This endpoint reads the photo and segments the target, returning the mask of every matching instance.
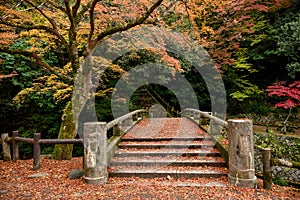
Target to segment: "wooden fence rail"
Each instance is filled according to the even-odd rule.
[[[19,131],[13,131],[12,137],[9,137],[8,133],[1,134],[0,144],[2,144],[3,154],[4,161],[11,161],[11,160],[15,161],[19,159],[19,143],[21,142],[33,145],[33,169],[36,170],[40,168],[41,145],[62,144],[79,144],[84,145],[83,139],[42,139],[40,133],[35,133],[33,138],[27,138],[19,136]],[[108,123],[107,124],[106,130],[118,126],[125,126],[125,127],[133,125],[132,120],[133,117],[139,118],[140,116],[144,116],[147,111],[145,110],[137,110],[132,112],[118,118]],[[12,147],[12,159],[11,156],[11,151],[10,144]],[[128,120],[132,121],[130,123],[126,122]],[[110,152],[111,155],[114,152]],[[111,151],[110,147],[108,150]]]
[[[283,159],[273,158],[271,156],[271,149],[269,148],[264,148],[263,147],[262,152],[263,158],[262,156],[263,162],[263,188],[271,190],[272,188],[272,179],[273,177],[271,168],[273,167],[271,166],[280,166],[292,168],[300,169],[300,162],[288,161]]]
[[[238,138],[234,138],[241,133],[244,138],[243,132],[246,132],[249,128],[253,129],[251,123],[245,124],[246,129],[241,129],[238,131],[232,131],[239,127],[233,126],[235,122],[241,122],[246,120],[230,120],[226,121],[219,118],[215,116],[213,116],[211,112],[204,112],[199,110],[193,109],[188,108],[188,109],[183,110],[182,115],[186,116],[193,120],[197,120],[202,116],[207,118],[211,120],[211,124],[212,126],[212,121],[216,124],[224,127],[228,129],[228,138],[229,146],[235,147],[237,145],[230,145]],[[266,189],[272,189],[272,169],[271,171],[272,166],[283,166],[293,168],[300,168],[300,162],[296,162],[288,161],[282,159],[272,158],[271,155],[271,149],[267,148],[263,149],[262,148],[263,164],[263,187]],[[245,146],[241,146],[239,142],[234,142],[244,149],[247,148],[253,148],[253,142],[251,145],[248,140],[248,144]],[[228,150],[228,156],[232,158],[236,157],[236,151],[233,149],[230,154],[230,147]],[[229,176],[231,171],[230,166],[232,166],[232,159],[229,159]],[[240,153],[245,150],[239,149]],[[253,177],[253,172],[252,175]]]
[[[3,148],[3,156],[5,161],[11,161],[11,160],[15,161],[19,159],[19,143],[21,142],[29,144],[33,144],[33,169],[36,170],[40,168],[41,146],[41,145],[60,144],[83,144],[83,140],[81,139],[41,139],[41,135],[40,133],[36,133],[34,134],[34,138],[30,138],[20,137],[18,131],[13,131],[13,136],[9,138],[7,133],[1,135],[4,139],[1,140]],[[12,159],[11,157],[10,144],[12,144]]]

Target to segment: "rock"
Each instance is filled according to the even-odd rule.
[[[8,190],[0,190],[0,195],[3,194],[5,194],[9,192]]]
[[[41,172],[36,174],[30,175],[29,174],[28,178],[41,178],[47,176],[48,174],[44,172]]]
[[[77,179],[81,178],[84,174],[84,171],[80,169],[75,169],[71,170],[71,171],[68,176],[68,178],[72,180],[73,179]]]

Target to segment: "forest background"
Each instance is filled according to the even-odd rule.
[[[70,101],[72,96],[74,80],[81,62],[99,42],[116,33],[142,26],[155,26],[162,27],[185,34],[197,41],[210,55],[222,76],[227,96],[227,115],[253,114],[263,116],[274,114],[286,117],[291,110],[291,120],[296,120],[299,114],[300,94],[300,3],[296,0],[234,0],[230,1],[214,0],[117,0],[60,0],[41,1],[37,0],[0,0],[0,122],[0,133],[19,130],[22,136],[32,138],[35,132],[41,132],[43,138],[76,137],[74,124],[70,123]],[[113,119],[110,100],[115,84],[122,75],[131,68],[150,61],[165,63],[185,76],[196,92],[201,110],[210,110],[210,99],[203,79],[190,64],[169,52],[155,52],[150,48],[133,52],[118,59],[105,70],[105,75],[101,79],[96,95],[96,109],[99,121],[108,121]],[[158,85],[148,85],[148,87],[170,103],[176,110],[181,111],[175,95],[166,88]],[[132,97],[129,108],[133,110],[143,107],[145,88],[140,88]],[[69,158],[51,145],[43,148],[43,153],[55,153],[58,159]],[[23,144],[21,157],[25,158],[32,155],[32,146]],[[75,147],[72,155],[77,155],[83,152]]]

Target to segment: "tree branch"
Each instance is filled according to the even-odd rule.
[[[101,40],[105,37],[119,32],[125,31],[136,26],[143,24],[149,17],[154,11],[156,8],[160,6],[163,1],[164,0],[157,0],[157,2],[152,5],[143,15],[143,16],[136,19],[130,22],[123,26],[118,26],[110,28],[102,32],[91,42],[93,46],[94,45],[95,45]]]
[[[27,25],[20,25],[15,23],[3,22],[1,23],[3,24],[12,27],[17,28],[21,28],[27,30],[32,30],[36,29],[39,30],[43,30],[50,34],[51,34],[57,37],[61,42],[61,43],[67,47],[68,45],[68,44],[64,37],[56,30],[47,26],[41,25],[31,25],[33,24]]]
[[[73,26],[74,29],[74,22],[72,10],[68,1],[69,0],[64,0],[65,5],[66,9],[66,13],[68,17],[71,24],[71,28],[70,28],[71,30]]]
[[[81,0],[76,0],[76,2],[74,6],[72,8],[72,12],[73,16],[77,15],[77,13],[81,3]]]
[[[52,3],[54,2],[48,1],[46,2],[48,3],[53,7],[63,12],[64,13],[66,13],[66,9],[64,7],[60,6],[57,6],[59,5]]]
[[[45,17],[52,26],[53,29],[51,30],[50,28],[46,28],[46,26],[39,26],[44,28],[41,29],[49,31],[59,38],[63,44],[67,47],[67,42],[59,31],[58,32],[57,26],[54,20],[47,16],[40,8],[40,6],[37,6],[35,5],[31,2],[27,0],[24,1],[26,2],[32,6]]]
[[[44,2],[37,6],[33,6],[29,8],[23,9],[22,10],[18,10],[22,12],[25,12],[25,11],[35,10],[36,8],[39,8],[42,7],[46,3]],[[28,3],[28,2],[27,2]],[[31,3],[31,2],[30,3]],[[32,4],[31,5],[32,5]]]
[[[40,9],[40,7],[35,5],[31,2],[27,0],[24,1],[32,6],[46,18],[51,25],[52,25],[53,29],[57,30],[57,27],[55,21],[47,16],[43,11],[43,10]]]
[[[0,80],[4,78],[8,78],[16,76],[18,76],[18,72],[17,74],[15,71],[10,74],[6,75],[1,75],[0,73]]]
[[[16,4],[16,5],[11,8],[10,9],[10,10],[14,10],[16,8],[20,5],[21,5],[21,4],[23,0],[19,0]],[[0,22],[1,21],[9,16],[9,14],[5,15],[0,18]]]
[[[49,72],[54,74],[62,80],[67,83],[72,83],[72,79],[67,76],[65,76],[60,73],[47,63],[42,60],[37,54],[33,52],[29,52],[24,50],[12,50],[5,48],[1,48],[0,46],[0,52],[9,53],[7,54],[16,55],[23,55],[23,56],[35,59],[36,63],[41,66],[48,70]]]
[[[92,4],[91,4],[89,13],[90,17],[90,30],[87,41],[88,47],[88,51],[90,50],[89,46],[91,45],[92,35],[93,37],[95,27],[94,22],[94,12],[96,4],[100,1],[98,0],[93,0]]]

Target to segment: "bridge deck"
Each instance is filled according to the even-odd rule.
[[[117,150],[109,168],[110,177],[137,177],[150,178],[163,177],[186,178],[191,178],[212,177],[216,178],[225,176],[227,172],[224,161],[220,156],[219,151],[214,147],[214,143],[211,137],[194,123],[186,118],[148,118],[144,119],[135,126],[124,136],[122,141],[119,145],[119,149]]]

